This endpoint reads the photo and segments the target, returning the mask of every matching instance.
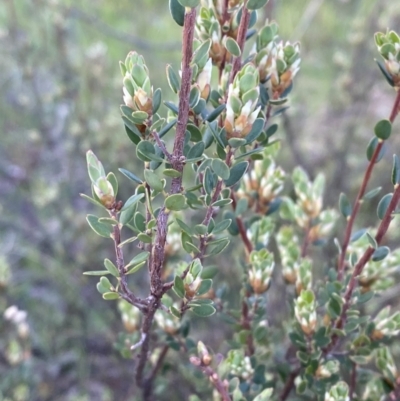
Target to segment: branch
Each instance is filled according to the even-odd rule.
[[[118,224],[113,226],[113,232],[112,239],[113,237],[116,259],[116,263],[117,267],[120,277],[120,281],[119,281],[122,292],[121,296],[128,302],[136,307],[144,313],[147,311],[147,302],[135,296],[130,290],[127,284],[127,279],[125,273],[125,266],[123,252],[121,247],[119,246],[121,242],[121,235],[120,228]],[[114,209],[108,211],[110,216],[110,217],[117,220],[117,211]]]
[[[351,305],[351,299],[357,283],[357,279],[372,256],[375,250],[375,249],[369,246],[355,266],[344,296],[344,302],[341,314],[336,321],[335,326],[336,329],[341,329],[345,324],[347,316],[347,312]],[[397,185],[384,217],[379,225],[375,240],[379,246],[389,227],[392,218],[392,214],[395,210],[400,199],[400,185]],[[332,341],[325,351],[326,354],[333,349],[337,342],[339,337],[335,334],[332,338]]]
[[[246,248],[248,254],[250,254],[253,249],[253,246],[249,239],[247,235],[246,229],[244,224],[242,218],[238,217],[236,217],[236,222],[238,226],[239,232],[239,233]],[[232,208],[235,212],[237,203],[235,195],[231,190]]]
[[[279,400],[281,401],[285,401],[290,394],[291,391],[294,386],[295,380],[298,375],[300,372],[301,368],[298,368],[290,374],[288,378],[280,395]]]
[[[182,50],[183,54],[182,59],[182,79],[181,88],[179,94],[179,106],[178,119],[172,157],[171,155],[173,168],[181,173],[183,172],[184,162],[183,150],[184,140],[189,113],[189,99],[192,73],[190,65],[193,51],[192,46],[194,34],[194,29],[196,17],[196,9],[193,8],[185,14],[183,33],[182,40],[183,46]],[[158,215],[157,224],[157,236],[154,244],[153,259],[153,265],[151,271],[151,292],[158,297],[162,296],[164,290],[161,280],[161,270],[164,263],[166,238],[167,236],[167,223],[169,212],[163,207]],[[172,179],[170,194],[176,194],[181,192],[182,180],[182,173],[181,176]]]
[[[147,314],[145,314],[142,326],[142,335],[146,336],[143,342],[138,359],[139,359],[136,374],[136,381],[139,387],[143,388],[143,394],[146,400],[150,399],[151,395],[151,388],[146,387],[146,383],[143,378],[144,374],[144,370],[148,359],[148,354],[150,342],[150,333],[155,314],[161,303],[160,299],[165,292],[161,277],[161,271],[164,263],[167,232],[168,226],[167,224],[169,213],[164,206],[160,212],[157,219],[157,232],[153,247],[152,262],[150,268],[150,294]],[[182,173],[184,165],[183,146],[186,129],[189,113],[189,97],[190,93],[192,72],[190,66],[193,50],[192,50],[196,12],[197,9],[193,8],[185,14],[182,38],[183,47],[182,50],[182,82],[179,97],[179,109],[175,140],[171,157],[171,161],[173,168]],[[176,194],[181,192],[182,180],[182,175],[172,180],[170,194]]]
[[[353,209],[346,226],[345,234],[342,246],[342,250],[339,258],[338,265],[338,279],[341,280],[343,279],[345,264],[345,260],[347,249],[349,244],[353,226],[356,217],[358,212],[369,181],[378,156],[381,151],[384,141],[379,142],[376,148],[370,161],[367,169],[361,186],[353,206]],[[398,91],[389,119],[391,123],[393,123],[399,111],[400,103],[400,91]]]
[[[241,50],[242,55],[246,38],[247,30],[249,23],[250,19],[250,15],[249,11],[246,6],[247,6],[247,0],[245,1],[242,7],[242,13],[240,22],[238,30],[237,40],[236,40]],[[232,69],[229,82],[232,83],[236,75],[239,71],[241,67],[241,56],[234,58],[232,65]]]

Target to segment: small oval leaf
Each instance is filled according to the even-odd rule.
[[[390,121],[386,119],[380,121],[375,125],[374,130],[376,137],[383,140],[387,140],[390,136],[391,135],[392,125]]]
[[[380,201],[377,208],[377,215],[380,220],[382,220],[383,219],[385,215],[389,205],[393,196],[392,192],[388,194],[386,194]]]

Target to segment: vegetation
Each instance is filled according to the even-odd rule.
[[[296,9],[293,4],[259,0],[230,1],[169,0],[170,16],[160,13],[157,2],[140,2],[144,11],[135,28],[123,14],[131,4],[88,6],[41,0],[25,4],[7,0],[0,8],[6,57],[1,61],[5,75],[2,105],[3,159],[0,166],[3,177],[2,256],[0,263],[0,303],[2,310],[0,350],[0,399],[7,400],[142,400],[184,399],[247,400],[396,400],[400,395],[396,338],[400,330],[400,313],[396,312],[399,258],[396,209],[400,195],[400,164],[396,154],[395,124],[400,102],[400,40],[396,32],[383,29],[397,18],[389,2],[342,3],[343,30],[332,16],[332,5],[310,0],[292,36],[288,27]],[[88,192],[82,160],[87,148],[86,160],[92,191]],[[116,59],[130,51],[120,66],[122,79],[117,78]],[[87,222],[99,238],[89,232],[82,216],[88,208]],[[314,23],[325,28],[317,36],[313,30]],[[116,106],[122,97],[121,124]],[[358,14],[356,30],[348,23]],[[337,49],[333,59],[327,44]],[[29,17],[38,6],[35,22]],[[139,36],[146,25],[149,36]]]

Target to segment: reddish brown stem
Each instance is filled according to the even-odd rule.
[[[357,382],[357,364],[353,362],[352,364],[352,368],[350,382],[349,391],[350,401],[351,401],[354,399],[354,395]]]
[[[335,328],[340,329],[344,326],[347,316],[347,312],[351,305],[351,299],[357,284],[357,278],[362,273],[363,269],[374,253],[375,249],[369,246],[361,258],[357,263],[351,277],[344,295],[344,302],[341,314],[335,324]],[[392,214],[395,210],[400,199],[400,186],[397,186],[394,192],[386,212],[379,226],[375,239],[378,245],[380,244],[389,227],[392,218]],[[333,349],[337,342],[339,337],[334,335],[331,343],[325,351],[327,353]]]
[[[290,394],[294,385],[295,380],[298,375],[300,372],[300,368],[298,368],[290,374],[280,395],[279,400],[281,401],[285,401]]]
[[[363,181],[354,203],[352,212],[348,219],[343,240],[341,253],[339,257],[338,264],[338,279],[342,280],[344,275],[345,261],[347,249],[350,241],[353,225],[358,212],[369,181],[371,177],[372,171],[376,163],[379,154],[383,146],[383,142],[379,142],[375,150],[367,168]],[[400,103],[400,91],[398,91],[389,119],[391,123],[393,123],[399,111]]]
[[[236,222],[238,226],[239,233],[244,244],[247,252],[249,255],[253,249],[253,246],[249,239],[247,235],[246,229],[242,219],[240,217],[236,217]],[[231,193],[232,205],[232,210],[236,210],[237,203],[235,195],[232,191]]]
[[[301,249],[301,256],[302,258],[306,257],[308,250],[308,249],[310,242],[310,236],[311,226],[311,222],[309,222],[305,231],[304,236],[304,237]]]
[[[219,394],[221,395],[222,401],[231,401],[231,398],[224,384],[216,372],[209,366],[204,365],[199,358],[195,357],[191,357],[191,363],[201,369],[203,373],[204,374],[208,377],[210,381]]]

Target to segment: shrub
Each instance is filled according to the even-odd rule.
[[[178,97],[178,101],[163,101],[168,111],[161,114],[162,92],[153,88],[144,58],[133,50],[120,65],[123,78],[122,119],[128,136],[134,145],[137,159],[143,163],[143,171],[133,173],[121,167],[125,185],[135,185],[135,192],[126,201],[118,198],[118,180],[114,173],[106,173],[102,164],[92,151],[87,152],[87,164],[92,187],[92,197],[83,196],[102,209],[105,217],[87,215],[87,221],[96,234],[114,241],[115,255],[104,261],[105,269],[84,273],[100,277],[97,287],[104,300],[117,300],[126,331],[117,345],[122,355],[136,359],[135,379],[144,400],[160,399],[172,374],[179,383],[190,382],[190,401],[212,396],[217,400],[322,400],[326,401],[399,399],[400,380],[390,349],[390,340],[400,332],[400,315],[386,307],[377,314],[363,305],[393,287],[393,274],[399,266],[400,249],[391,251],[383,242],[400,198],[400,161],[394,154],[391,179],[393,192],[381,196],[379,188],[366,191],[375,166],[381,159],[400,105],[400,38],[394,31],[376,34],[375,42],[385,62],[376,62],[388,82],[397,91],[389,119],[378,121],[366,151],[368,163],[357,197],[352,203],[344,193],[338,196],[339,212],[324,207],[324,177],[321,173],[312,180],[300,165],[290,175],[293,192],[285,191],[286,174],[278,164],[281,142],[273,139],[278,127],[276,117],[287,109],[289,95],[300,66],[300,44],[278,40],[278,24],[268,21],[259,29],[257,12],[268,0],[220,1],[200,0],[169,0],[172,17],[182,28],[182,64],[179,74],[169,64],[165,70],[169,86]],[[229,280],[229,287],[212,281],[222,268],[224,256],[235,244],[242,269],[244,277]],[[376,227],[354,230],[354,223],[362,203],[379,196]],[[333,241],[337,248],[335,257],[320,262],[309,249],[330,244],[340,213],[346,221],[345,232]],[[227,331],[228,341],[220,350],[212,351],[211,346],[221,345],[212,339],[212,324],[203,329],[195,317],[209,318],[232,325]],[[274,287],[281,304],[288,303],[290,310],[276,313],[281,319],[270,320],[269,300]],[[147,276],[148,288],[145,296],[132,291],[128,280],[141,275]],[[251,51],[245,51],[245,41],[254,42]]]

